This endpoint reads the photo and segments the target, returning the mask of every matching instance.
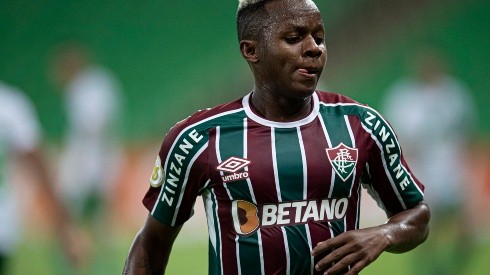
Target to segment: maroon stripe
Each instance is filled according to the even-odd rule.
[[[260,190],[260,192],[253,192],[258,204],[271,203],[278,203],[277,191],[275,184],[274,177],[272,153],[270,128],[261,126],[252,120],[248,120],[248,128],[247,132],[248,146],[248,158],[253,160],[249,167],[251,183],[253,190]],[[261,234],[265,274],[286,274],[286,252],[284,244],[284,239],[280,227],[270,227],[260,229]]]
[[[265,274],[286,274],[287,261],[283,235],[281,231],[281,227],[269,227],[261,229],[261,236],[262,238],[263,250],[264,268]]]
[[[248,123],[247,137],[248,141],[248,159],[252,159],[253,161],[249,166],[249,173],[253,190],[260,190],[260,192],[254,192],[254,195],[257,201],[257,204],[272,203],[278,203],[276,186],[275,186],[272,155],[270,128],[264,127],[249,119],[247,123]]]
[[[307,199],[322,199],[327,198],[331,184],[331,176],[332,168],[325,150],[318,150],[318,148],[328,148],[328,143],[319,118],[316,118],[314,121],[300,128],[305,152],[305,156],[307,164]],[[315,247],[317,243],[327,240],[331,237],[330,230],[327,222],[309,222],[308,226],[310,233],[312,247]]]
[[[331,175],[332,167],[330,163],[325,149],[329,147],[320,121],[317,117],[314,121],[305,126],[301,127],[301,131],[307,165],[307,180],[308,184],[307,189],[307,195],[308,199],[323,199],[328,197],[328,195],[331,183]],[[317,148],[326,148],[321,150]]]

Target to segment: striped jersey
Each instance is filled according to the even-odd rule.
[[[368,189],[369,193],[388,214],[396,213],[414,206],[423,199],[423,185],[413,176],[402,155],[401,149],[392,128],[378,112],[349,98],[339,94],[315,91],[312,96],[312,110],[308,116],[295,122],[276,122],[267,120],[254,113],[250,106],[250,94],[236,101],[198,112],[174,126],[164,139],[150,182],[152,186],[143,200],[144,205],[150,210],[153,217],[167,225],[174,226],[182,224],[191,217],[197,196],[202,196],[206,212],[209,236],[209,274],[314,274],[315,259],[310,254],[311,249],[319,242],[338,235],[345,231],[358,229],[359,223],[361,185]]]

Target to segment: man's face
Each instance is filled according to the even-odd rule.
[[[311,94],[315,89],[326,62],[326,50],[324,39],[325,34],[321,15],[315,4],[310,1],[286,0],[284,1],[276,1],[266,4],[266,8],[271,17],[270,22],[265,29],[259,42],[258,61],[256,68],[257,77],[273,92],[289,98],[301,98]]]

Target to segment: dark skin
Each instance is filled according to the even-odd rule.
[[[310,1],[285,0],[271,2],[265,5],[271,19],[265,24],[266,28],[261,37],[254,39],[241,39],[240,44],[241,54],[249,64],[255,78],[255,85],[251,101],[254,111],[266,119],[281,122],[289,122],[298,120],[307,116],[311,109],[312,95],[315,89],[327,59],[324,39],[325,33],[321,16],[315,4]],[[313,256],[324,255],[316,264],[315,268],[325,274],[334,274],[349,266],[351,267],[347,274],[356,274],[376,259],[385,251],[396,253],[409,251],[424,241],[428,234],[428,224],[431,212],[424,201],[413,208],[391,214],[387,222],[382,225],[343,233],[338,236],[317,244],[311,252]],[[166,266],[172,245],[180,229],[162,225],[149,215],[145,224],[136,237],[125,265],[124,274],[162,274]]]

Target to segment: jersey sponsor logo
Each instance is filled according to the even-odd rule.
[[[243,169],[252,162],[248,160],[243,158],[232,156],[227,159],[216,167],[217,170],[223,172],[222,179],[224,183],[240,180],[245,179],[249,177],[249,172]]]
[[[162,168],[160,156],[157,156],[153,170],[153,171],[150,178],[150,185],[155,188],[160,187],[163,183],[164,175],[163,168]]]
[[[352,148],[347,146],[341,143],[334,148],[326,149],[327,154],[331,164],[333,167],[337,175],[345,182],[352,174],[356,167],[358,156],[358,148]]]
[[[236,200],[232,202],[232,212],[234,227],[237,234],[244,236],[251,235],[259,228],[274,226],[284,226],[305,224],[311,221],[317,222],[339,220],[344,218],[348,207],[348,198],[332,198],[334,199],[312,200],[296,201],[271,204],[256,205],[250,202],[242,200]]]
[[[165,177],[164,192],[161,198],[162,202],[166,202],[168,206],[172,206],[174,201],[175,196],[179,187],[182,183],[185,177],[186,169],[189,162],[189,155],[194,148],[203,138],[194,128],[175,148],[171,153],[169,160]]]
[[[397,182],[403,192],[412,182],[404,168],[400,159],[400,155],[399,146],[394,135],[391,130],[384,121],[383,121],[377,116],[370,112],[367,112],[368,117],[366,117],[364,121],[367,125],[371,127],[371,131],[378,140],[378,141],[382,142],[381,146],[383,146],[384,153],[387,157],[389,161],[388,166],[392,175]]]

